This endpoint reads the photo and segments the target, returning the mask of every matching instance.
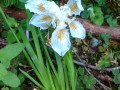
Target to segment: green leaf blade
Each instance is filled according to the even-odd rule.
[[[16,74],[13,73],[8,71],[8,73],[3,77],[5,78],[2,78],[3,83],[11,87],[18,87],[20,85],[20,81]]]
[[[0,64],[0,80],[8,73],[4,65]]]
[[[8,45],[2,49],[0,51],[0,61],[9,60],[9,61],[14,58],[18,55],[20,54],[20,53],[24,48],[24,44],[20,43],[14,43],[16,44],[12,44]]]

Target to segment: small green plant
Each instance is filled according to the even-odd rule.
[[[111,17],[110,15],[107,19],[107,22],[111,28],[118,26],[117,25],[117,19],[113,19],[112,15]]]
[[[96,84],[96,80],[94,76],[90,75],[92,76],[89,76],[85,75],[83,81],[83,82],[86,86],[86,88],[93,90],[94,90],[94,85]]]
[[[28,18],[23,21],[24,22],[21,21],[18,26],[15,20],[9,17],[6,17],[4,13],[3,12],[2,8],[0,8],[0,12],[6,23],[7,24],[10,31],[7,37],[13,37],[15,38],[10,38],[8,39],[9,43],[15,43],[13,42],[23,43],[25,48],[24,48],[23,52],[27,60],[31,66],[38,80],[36,80],[30,75],[28,73],[21,69],[19,70],[27,77],[37,86],[42,90],[75,90],[76,88],[76,82],[77,76],[74,67],[73,61],[72,52],[70,48],[71,45],[69,35],[68,29],[66,27],[66,23],[68,23],[70,27],[70,30],[71,36],[76,37],[81,39],[85,38],[85,30],[80,22],[76,21],[75,17],[72,19],[68,18],[69,15],[79,15],[82,10],[83,10],[82,6],[78,8],[78,4],[81,5],[81,2],[77,2],[71,3],[71,1],[68,1],[68,6],[62,6],[60,7],[57,5],[52,1],[47,1],[41,0],[38,2],[35,0],[29,0],[25,6],[27,6],[25,7],[31,11],[26,10],[27,16]],[[51,45],[51,47],[46,46],[45,41],[45,39],[43,35],[45,34],[45,29],[50,33],[51,37],[51,42],[46,44]],[[32,13],[31,15],[30,11],[35,13],[31,19]],[[53,51],[52,52],[54,53],[49,52],[52,46]],[[55,60],[56,64],[56,65],[53,64],[52,60]],[[29,31],[30,35],[26,34],[27,31]],[[76,7],[75,9],[73,6],[74,4]],[[35,8],[30,8],[33,6]],[[70,8],[71,10],[73,12],[70,12]],[[62,14],[64,14],[64,19]],[[79,27],[80,28],[82,29],[80,31]],[[12,23],[9,22],[12,21]],[[52,56],[49,55],[53,54],[52,55]]]
[[[107,23],[111,28],[112,26],[112,28],[117,26],[119,21],[120,20],[116,18],[118,17],[120,13],[119,6],[120,6],[119,4],[119,0],[91,0],[93,1],[87,0],[83,0],[83,5],[85,10],[82,12],[81,17],[84,18],[89,19],[95,24],[99,26],[105,23]]]
[[[104,21],[103,12],[102,12],[100,7],[92,7],[94,8],[90,7],[92,8],[88,8],[88,11],[90,11],[90,18],[92,22],[99,26],[103,24]]]
[[[101,38],[104,42],[103,46],[106,48],[108,48],[109,43],[110,44],[109,40],[110,38],[110,34],[108,33],[100,33],[100,36]]]
[[[78,70],[78,77],[77,86],[78,84],[77,90],[84,90],[86,88],[92,90],[94,90],[94,86],[96,83],[96,78],[95,80],[94,76],[90,75],[90,76],[85,75],[85,72],[83,68],[79,67]]]
[[[105,56],[100,57],[100,60],[98,62],[98,67],[105,68],[105,67],[109,67],[111,65],[111,61],[109,57]]]
[[[4,84],[11,87],[18,87],[20,85],[20,81],[16,74],[15,74],[12,72],[7,70],[10,66],[11,60],[20,54],[20,53],[24,48],[24,44],[20,43],[15,43],[17,44],[12,44],[8,45],[2,49],[0,51],[0,81],[4,82],[2,83]],[[3,88],[3,90],[5,89],[7,88]]]
[[[113,80],[115,84],[120,84],[120,73],[118,69],[116,67],[116,69],[112,71],[112,72],[114,76],[114,80]]]
[[[9,88],[8,87],[4,87],[0,90],[9,90]]]

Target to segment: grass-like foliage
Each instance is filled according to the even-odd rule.
[[[36,85],[42,90],[75,90],[76,86],[76,74],[74,70],[74,66],[72,60],[73,60],[71,50],[68,51],[64,57],[60,57],[55,51],[53,55],[56,63],[56,65],[53,64],[53,60],[50,55],[47,48],[49,48],[45,45],[45,41],[41,31],[33,26],[29,25],[29,22],[28,22],[31,17],[31,14],[28,10],[27,12],[28,18],[24,21],[26,22],[26,26],[25,28],[22,22],[21,23],[17,28],[21,38],[19,39],[14,29],[12,27],[11,29],[10,23],[5,15],[2,10],[2,8],[0,8],[0,12],[2,15],[2,16],[7,24],[13,35],[16,40],[17,43],[21,43],[22,42],[25,46],[25,50],[24,48],[23,52],[27,60],[31,66],[38,79],[39,80],[36,80],[26,72],[20,69],[21,72],[26,76]],[[28,28],[32,36],[32,42],[31,40],[30,42],[25,33],[25,29],[26,31]],[[5,69],[3,65],[0,66]],[[7,85],[6,82],[3,84]]]
[[[14,5],[19,2],[17,1],[19,0],[0,0],[0,6],[3,6],[7,7],[13,5]]]

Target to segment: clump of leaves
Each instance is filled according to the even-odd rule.
[[[90,11],[90,20],[94,23],[99,26],[103,24],[104,20],[103,13],[100,7],[92,7],[94,8],[90,7],[92,8],[88,8],[88,11]]]
[[[92,76],[89,76],[85,75],[83,81],[83,82],[86,86],[86,88],[93,90],[94,90],[94,85],[96,84],[96,80],[95,80],[94,76],[90,75]]]
[[[112,28],[117,26],[117,19],[113,19],[112,15],[111,17],[110,15],[107,19],[107,23],[108,23],[111,28],[112,26]]]
[[[109,40],[110,38],[110,34],[108,33],[100,33],[100,36],[101,38],[104,42],[103,46],[106,48],[108,48],[109,43],[110,44]]]
[[[112,71],[112,72],[114,76],[114,80],[113,80],[115,84],[120,84],[120,73],[118,69],[117,68]]]
[[[78,81],[77,86],[78,84],[77,90],[84,90],[85,86],[87,89],[94,90],[94,85],[96,84],[96,80],[94,76],[91,75],[89,76],[86,75],[84,69],[80,67],[78,68],[78,72],[79,78],[78,76]]]
[[[119,22],[119,19],[116,18],[118,17],[120,13],[120,9],[119,6],[120,8],[119,0],[91,0],[93,1],[89,0],[84,0],[83,3],[84,8],[85,10],[81,13],[81,17],[86,19],[90,18],[91,21],[95,24],[99,26],[103,24],[104,22],[109,24],[110,27],[116,27]]]
[[[110,58],[105,56],[102,56],[98,62],[98,67],[105,68],[105,67],[109,67],[111,64]]]
[[[8,45],[0,50],[0,81],[4,82],[2,83],[4,84],[11,87],[18,87],[20,85],[20,81],[16,74],[13,73],[13,72],[6,70],[10,67],[10,63],[12,59],[16,57],[16,56],[20,54],[20,53],[24,48],[24,44],[20,43],[15,43],[17,44],[12,44]],[[4,88],[2,89],[4,90]]]
[[[8,87],[4,87],[0,90],[9,90],[9,88]]]

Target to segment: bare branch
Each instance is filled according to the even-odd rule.
[[[84,67],[85,66],[92,69],[100,71],[104,71],[111,72],[112,70],[119,69],[120,71],[120,66],[111,68],[100,68],[93,65],[87,64],[74,60],[73,62],[76,64]]]
[[[94,76],[87,68],[86,66],[87,66],[84,61],[84,59],[83,61],[75,51],[75,54],[79,60],[80,61],[79,64],[80,62],[81,66],[83,66],[85,70],[86,70],[89,75],[93,75]],[[100,82],[97,78],[95,78],[97,83],[105,90],[110,90],[109,87],[108,87]],[[73,62],[75,63],[76,61],[77,65],[78,63],[79,62],[74,60]]]

